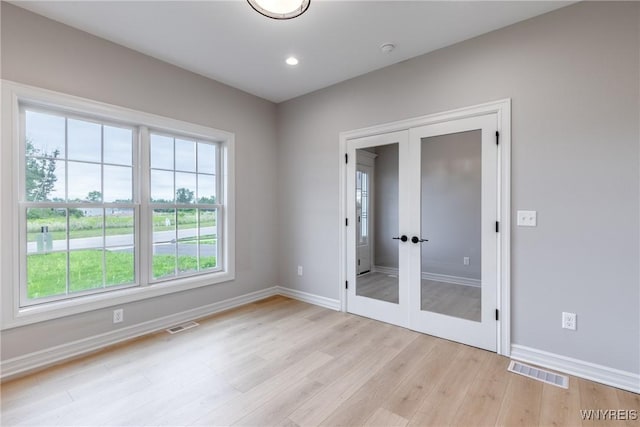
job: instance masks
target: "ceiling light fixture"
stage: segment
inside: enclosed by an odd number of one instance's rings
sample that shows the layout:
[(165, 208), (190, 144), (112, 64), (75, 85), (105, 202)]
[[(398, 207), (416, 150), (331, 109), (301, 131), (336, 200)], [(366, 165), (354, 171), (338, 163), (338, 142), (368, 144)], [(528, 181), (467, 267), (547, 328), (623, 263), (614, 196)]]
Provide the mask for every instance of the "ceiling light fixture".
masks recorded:
[(285, 62), (289, 65), (292, 66), (298, 65), (299, 62), (298, 59), (292, 56), (291, 56), (287, 58)]
[(292, 19), (301, 15), (308, 9), (311, 0), (247, 0), (250, 6), (259, 13), (270, 18), (280, 20)]

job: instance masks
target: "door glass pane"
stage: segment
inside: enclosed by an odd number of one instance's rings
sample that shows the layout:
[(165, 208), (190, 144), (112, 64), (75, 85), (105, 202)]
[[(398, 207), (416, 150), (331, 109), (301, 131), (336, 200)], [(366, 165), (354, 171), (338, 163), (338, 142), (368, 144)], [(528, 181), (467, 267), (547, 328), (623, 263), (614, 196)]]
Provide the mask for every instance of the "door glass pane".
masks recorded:
[(399, 143), (356, 150), (357, 163), (356, 182), (356, 295), (398, 304), (399, 300), (399, 291), (398, 270), (399, 266), (398, 247), (401, 241), (393, 237), (399, 237), (399, 201), (398, 197), (399, 183)]
[(428, 311), (480, 322), (481, 316), (481, 130), (421, 138), (421, 237), (429, 241), (421, 243), (421, 310)]

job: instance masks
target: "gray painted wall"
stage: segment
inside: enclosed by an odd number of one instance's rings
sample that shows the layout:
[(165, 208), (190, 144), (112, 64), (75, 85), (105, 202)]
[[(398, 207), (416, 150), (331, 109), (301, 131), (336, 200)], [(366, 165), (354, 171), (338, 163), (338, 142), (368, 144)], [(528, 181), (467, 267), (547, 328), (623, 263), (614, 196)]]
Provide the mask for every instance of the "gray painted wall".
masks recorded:
[(398, 268), (398, 241), (391, 238), (399, 235), (398, 185), (399, 163), (399, 156), (398, 143), (376, 147), (374, 151), (379, 156), (375, 159), (374, 182), (374, 258), (374, 266)]
[[(125, 305), (125, 322), (117, 326), (128, 326), (272, 286), (277, 284), (277, 253), (272, 246), (278, 238), (275, 231), (276, 215), (276, 108), (274, 104), (216, 82), (2, 2), (1, 25), (2, 78), (229, 131), (236, 134), (236, 281)], [(106, 309), (5, 331), (1, 335), (3, 360), (26, 353), (107, 332), (115, 328), (111, 321), (111, 309)]]
[[(512, 338), (514, 343), (640, 374), (639, 169), (639, 3), (582, 2), (336, 85), (278, 105), (280, 216), (280, 285), (336, 299), (340, 289), (337, 251), (344, 221), (338, 210), (339, 132), (505, 98), (512, 98), (512, 200), (514, 225), (516, 209), (538, 210), (538, 228), (512, 228)], [(578, 330), (574, 332), (560, 328), (562, 310), (578, 313)], [(296, 276), (296, 265), (304, 265), (305, 276)]]

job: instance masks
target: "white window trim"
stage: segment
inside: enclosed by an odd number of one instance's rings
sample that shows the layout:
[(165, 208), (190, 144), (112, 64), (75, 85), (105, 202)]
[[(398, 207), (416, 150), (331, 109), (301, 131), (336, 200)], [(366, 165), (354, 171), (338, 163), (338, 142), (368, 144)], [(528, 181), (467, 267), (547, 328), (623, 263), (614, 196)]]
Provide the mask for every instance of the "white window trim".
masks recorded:
[[(235, 137), (232, 133), (173, 119), (8, 81), (3, 79), (0, 83), (1, 95), (0, 113), (2, 127), (0, 153), (0, 262), (1, 326), (2, 330), (113, 306), (233, 280), (235, 276)], [(222, 271), (180, 278), (150, 286), (133, 287), (21, 308), (19, 287), (20, 279), (20, 241), (19, 230), (20, 222), (18, 184), (20, 177), (20, 168), (19, 107), (20, 102), (85, 115), (94, 115), (109, 120), (197, 138), (219, 141), (222, 170), (218, 173), (224, 182), (223, 191), (225, 203), (222, 213), (224, 218), (222, 234), (224, 238), (221, 247), (224, 254), (222, 261)], [(139, 265), (144, 266), (145, 254), (141, 254)], [(146, 226), (141, 215), (141, 227)]]

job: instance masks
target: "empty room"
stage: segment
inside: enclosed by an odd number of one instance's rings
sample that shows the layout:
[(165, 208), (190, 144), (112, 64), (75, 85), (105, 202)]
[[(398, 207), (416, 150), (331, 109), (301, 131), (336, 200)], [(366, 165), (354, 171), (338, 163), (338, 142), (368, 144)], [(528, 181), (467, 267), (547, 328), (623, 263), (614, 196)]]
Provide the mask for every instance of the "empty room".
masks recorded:
[(0, 425), (5, 426), (636, 426), (640, 425), (640, 1), (425, 1), (233, 0), (229, 1), (0, 1)]

